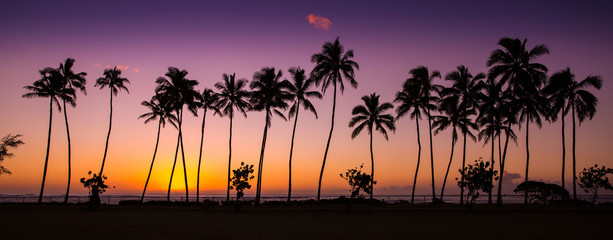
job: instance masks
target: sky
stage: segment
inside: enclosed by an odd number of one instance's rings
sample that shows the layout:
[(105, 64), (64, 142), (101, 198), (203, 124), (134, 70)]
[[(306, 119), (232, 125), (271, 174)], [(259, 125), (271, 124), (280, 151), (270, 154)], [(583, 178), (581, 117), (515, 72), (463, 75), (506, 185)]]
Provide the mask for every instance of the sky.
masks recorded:
[[(613, 5), (607, 1), (329, 1), (59, 1), (10, 1), (0, 9), (0, 113), (0, 135), (22, 134), (25, 144), (12, 151), (16, 155), (1, 163), (14, 174), (0, 176), (0, 194), (38, 193), (42, 177), (49, 118), (48, 99), (24, 99), (25, 87), (40, 78), (38, 70), (48, 67), (56, 67), (68, 57), (75, 59), (74, 72), (87, 72), (87, 95), (79, 94), (76, 108), (68, 108), (73, 153), (71, 193), (88, 193), (78, 182), (90, 170), (97, 171), (101, 164), (108, 124), (110, 90), (94, 88), (94, 83), (107, 67), (119, 66), (130, 81), (129, 92), (121, 92), (113, 100), (113, 125), (105, 170), (114, 194), (140, 193), (144, 184), (154, 149), (157, 123), (145, 124), (138, 116), (148, 110), (139, 104), (154, 95), (155, 79), (165, 74), (169, 66), (187, 70), (187, 77), (200, 81), (196, 89), (211, 88), (226, 72), (248, 80), (263, 67), (275, 67), (289, 78), (288, 69), (297, 65), (309, 71), (313, 68), (310, 56), (321, 51), (323, 44), (338, 37), (346, 50), (353, 49), (360, 68), (356, 71), (357, 89), (348, 86), (338, 98), (335, 126), (323, 180), (322, 194), (348, 194), (348, 185), (338, 175), (363, 163), (364, 170), (371, 171), (367, 132), (352, 140), (348, 125), (352, 107), (362, 103), (360, 97), (375, 92), (381, 95), (381, 101), (391, 102), (413, 68), (423, 65), (444, 75), (465, 64), (473, 74), (488, 71), (485, 62), (502, 37), (526, 39), (528, 48), (545, 43), (552, 53), (536, 59), (548, 67), (551, 73), (570, 67), (578, 81), (593, 73), (604, 79), (603, 89), (594, 92), (600, 101), (595, 118), (577, 125), (577, 170), (598, 164), (613, 167), (613, 159), (609, 156), (613, 99), (610, 81), (613, 77), (613, 28)], [(417, 161), (416, 123), (408, 118), (399, 118), (396, 132), (387, 141), (378, 133), (373, 137), (376, 175), (375, 194), (410, 194)], [(298, 121), (294, 151), (293, 190), (295, 194), (315, 195), (332, 113), (332, 91), (328, 90), (321, 100), (313, 100), (320, 118), (303, 111)], [(225, 194), (227, 168), (229, 118), (207, 114), (200, 194)], [(545, 123), (541, 129), (530, 125), (530, 179), (561, 184), (561, 123)], [(269, 131), (263, 171), (262, 194), (285, 194), (287, 190), (289, 149), (293, 122), (274, 117)], [(234, 120), (232, 169), (238, 168), (241, 162), (257, 165), (264, 126), (264, 113), (251, 112)], [(63, 114), (54, 109), (46, 194), (64, 194), (67, 178), (67, 145)], [(161, 131), (159, 148), (148, 190), (152, 193), (164, 193), (168, 186), (178, 131), (168, 126)], [(183, 127), (189, 191), (195, 195), (197, 165), (202, 117), (200, 111), (198, 117), (186, 115)], [(509, 193), (525, 177), (525, 130), (515, 128), (519, 140), (509, 148), (504, 191)], [(451, 135), (448, 129), (433, 137), (435, 184), (438, 195), (449, 158)], [(417, 194), (430, 194), (431, 189), (427, 122), (421, 119), (422, 158), (417, 184)], [(445, 190), (450, 194), (459, 193), (455, 179), (461, 164), (461, 147), (458, 143)], [(489, 147), (482, 142), (468, 142), (467, 162), (490, 156)], [(571, 118), (567, 117), (567, 162), (566, 175), (567, 189), (571, 190)], [(183, 169), (179, 164), (171, 188), (177, 194), (184, 192)], [(437, 83), (449, 85), (439, 78)]]

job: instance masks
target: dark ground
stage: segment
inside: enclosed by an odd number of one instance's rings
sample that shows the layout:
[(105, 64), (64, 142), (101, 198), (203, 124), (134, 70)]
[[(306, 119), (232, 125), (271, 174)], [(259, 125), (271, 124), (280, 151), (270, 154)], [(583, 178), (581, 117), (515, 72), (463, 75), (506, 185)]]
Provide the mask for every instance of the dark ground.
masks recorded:
[(93, 211), (84, 206), (0, 204), (0, 239), (221, 239), (576, 239), (613, 239), (613, 207), (600, 207), (595, 213), (591, 207), (506, 205), (500, 208), (493, 206), (478, 206), (469, 213), (463, 206), (451, 205), (354, 205), (350, 213), (344, 205), (312, 205), (243, 207), (237, 214), (232, 207), (213, 206), (207, 209), (200, 206), (105, 206)]

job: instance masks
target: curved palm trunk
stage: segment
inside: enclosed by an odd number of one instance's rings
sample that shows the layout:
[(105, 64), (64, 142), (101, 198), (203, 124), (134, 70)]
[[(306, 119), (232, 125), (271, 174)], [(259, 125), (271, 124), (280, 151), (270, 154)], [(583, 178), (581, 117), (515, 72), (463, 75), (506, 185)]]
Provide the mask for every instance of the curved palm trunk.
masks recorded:
[[(451, 151), (450, 156), (450, 157), (447, 169), (445, 175), (444, 180), (442, 186), (440, 198), (441, 202), (443, 199), (446, 182), (450, 168), (451, 166), (454, 153), (455, 143), (456, 142), (452, 135)], [(452, 127), (455, 129), (455, 126)]]
[[(373, 146), (372, 147), (373, 143), (372, 130), (371, 131), (369, 135), (370, 135), (370, 147), (371, 165), (371, 174), (370, 191), (371, 189), (370, 197), (371, 201), (373, 199), (374, 191), (374, 170), (375, 166), (374, 163)], [(372, 129), (372, 127), (370, 128)]]
[[(525, 182), (529, 181), (528, 180), (529, 166), (529, 156), (530, 158), (529, 149), (529, 129), (530, 115), (528, 112), (528, 115), (526, 123), (526, 165), (525, 178)], [(528, 204), (528, 194), (526, 191), (524, 198), (524, 204)]]
[(562, 124), (562, 166), (561, 185), (564, 190), (565, 188), (565, 157), (566, 153), (565, 140), (565, 120), (564, 118), (565, 114), (565, 110), (563, 106), (562, 110), (562, 114), (561, 118)]
[[(500, 172), (501, 172), (498, 184), (498, 190), (497, 205), (500, 206), (502, 205), (502, 185), (503, 181), (504, 173), (506, 158), (507, 149), (510, 135), (507, 131), (506, 135), (505, 144), (503, 152), (502, 159), (500, 162)], [(509, 122), (508, 126), (509, 130), (511, 128), (511, 124)]]
[(207, 110), (205, 107), (203, 115), (203, 119), (201, 131), (201, 140), (200, 147), (198, 164), (197, 179), (197, 189), (196, 202), (199, 202), (199, 192), (200, 178), (201, 164), (202, 154), (203, 144), (204, 134), (206, 115)]
[(334, 86), (333, 102), (332, 117), (330, 131), (326, 146), (321, 170), (319, 178), (318, 186), (317, 201), (321, 200), (320, 199), (321, 188), (321, 184), (325, 166), (326, 161), (330, 143), (334, 127), (335, 109), (336, 106), (337, 86), (335, 81)]
[(71, 142), (69, 130), (69, 126), (67, 118), (67, 112), (66, 103), (64, 99), (63, 104), (65, 121), (67, 137), (68, 149), (68, 173), (67, 184), (66, 193), (64, 199), (64, 204), (68, 203), (69, 193), (70, 189), (71, 173)]
[[(495, 133), (493, 132), (492, 131), (490, 140), (491, 142), (491, 157), (490, 172), (493, 172), (494, 164), (495, 143)], [(488, 204), (492, 204), (492, 193), (491, 188), (490, 191), (488, 193)], [(493, 181), (493, 175), (492, 173), (492, 177), (489, 181), (490, 185)]]
[(112, 95), (113, 97), (112, 91), (110, 91), (110, 110), (109, 125), (109, 129), (107, 135), (105, 146), (105, 152), (104, 150), (103, 160), (101, 165), (101, 169), (99, 175), (101, 178), (102, 176), (104, 167), (107, 154), (109, 140), (111, 132), (112, 125), (112, 121), (113, 105), (112, 106), (113, 99)]
[[(231, 175), (230, 177), (231, 170), (231, 166), (232, 146), (232, 133), (233, 113), (231, 110), (230, 115), (230, 119), (229, 138), (229, 156), (227, 178), (227, 196), (226, 201), (229, 202), (230, 200), (230, 194), (229, 196), (230, 187)], [(232, 109), (231, 106), (230, 109)]]
[(186, 202), (189, 202), (189, 198), (188, 185), (186, 168), (185, 157), (183, 144), (182, 133), (182, 109), (181, 109), (179, 121), (178, 120), (179, 126), (179, 136), (181, 148), (182, 160), (184, 172), (185, 189), (186, 195)]
[(291, 202), (291, 198), (292, 178), (292, 160), (293, 152), (294, 140), (297, 123), (299, 111), (300, 101), (298, 100), (296, 104), (297, 107), (296, 110), (295, 122), (293, 127), (291, 143), (289, 161), (289, 174), (288, 193), (288, 197), (287, 202), (289, 203)]
[(159, 139), (162, 121), (161, 118), (158, 125), (157, 137), (156, 138), (156, 143), (152, 160), (148, 174), (145, 185), (144, 186), (143, 192), (141, 196), (140, 202), (142, 203), (144, 199), (145, 194), (151, 174), (154, 163), (156, 156), (159, 143)]
[[(502, 135), (501, 124), (497, 124), (500, 125), (496, 128), (498, 128), (498, 146), (499, 164), (499, 168), (502, 169), (502, 148), (501, 143), (502, 143), (501, 139)], [(501, 171), (500, 172), (499, 185), (502, 180), (502, 175), (505, 173)], [(501, 197), (501, 195), (497, 195), (497, 204), (498, 206), (498, 201)], [(492, 185), (494, 186), (493, 179), (492, 181)], [(493, 167), (492, 165), (492, 169), (493, 171)]]
[(411, 198), (411, 204), (414, 204), (414, 198), (415, 194), (416, 184), (418, 173), (420, 163), (421, 149), (420, 132), (419, 123), (419, 119), (416, 118), (417, 139), (418, 147), (418, 156), (416, 169), (413, 184)]
[(265, 149), (267, 137), (267, 133), (268, 127), (270, 120), (270, 111), (268, 108), (266, 111), (265, 127), (264, 129), (262, 143), (260, 156), (258, 168), (258, 177), (257, 182), (256, 197), (255, 204), (259, 205), (260, 204), (261, 192), (262, 174), (263, 170), (263, 164)]
[(50, 108), (49, 123), (48, 136), (46, 154), (42, 180), (40, 193), (39, 195), (38, 204), (41, 204), (43, 195), (45, 182), (47, 170), (49, 155), (50, 146), (52, 121), (53, 101), (51, 97), (50, 99)]
[(430, 147), (431, 163), (431, 167), (432, 187), (432, 201), (433, 199), (433, 202), (436, 197), (435, 191), (434, 164), (433, 150), (432, 133), (432, 126), (431, 121), (432, 119), (430, 114), (430, 110), (428, 110), (428, 121), (429, 125)]
[(573, 198), (576, 204), (577, 201), (576, 184), (576, 156), (575, 152), (576, 146), (576, 132), (575, 113), (575, 105), (573, 101), (572, 106), (572, 110), (573, 130), (572, 135), (573, 141), (572, 146), (573, 166)]
[[(466, 134), (467, 133), (463, 132), (463, 150), (462, 165), (462, 169), (466, 168), (465, 167), (466, 151)], [(464, 204), (464, 197), (463, 199), (464, 193), (464, 187), (462, 187), (459, 189), (461, 190), (460, 195), (460, 203), (461, 205)], [(463, 186), (464, 184), (464, 177), (462, 174), (461, 179), (461, 185)]]
[(167, 201), (170, 201), (170, 198), (171, 188), (174, 172), (176, 164), (178, 153), (180, 141), (180, 137), (181, 137), (180, 133), (178, 133), (177, 138), (177, 144), (175, 152), (175, 158), (174, 156), (173, 166), (171, 172), (167, 195)]

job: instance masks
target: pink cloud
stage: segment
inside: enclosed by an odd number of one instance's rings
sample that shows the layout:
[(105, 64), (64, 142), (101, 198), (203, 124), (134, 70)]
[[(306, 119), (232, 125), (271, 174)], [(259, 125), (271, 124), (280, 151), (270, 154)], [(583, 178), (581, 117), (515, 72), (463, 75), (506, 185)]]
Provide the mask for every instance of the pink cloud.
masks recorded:
[(307, 17), (309, 24), (313, 25), (314, 28), (325, 29), (327, 32), (332, 24), (330, 20), (328, 18), (312, 14), (309, 14)]
[(139, 72), (141, 70), (137, 68), (134, 68), (133, 71), (135, 72)]

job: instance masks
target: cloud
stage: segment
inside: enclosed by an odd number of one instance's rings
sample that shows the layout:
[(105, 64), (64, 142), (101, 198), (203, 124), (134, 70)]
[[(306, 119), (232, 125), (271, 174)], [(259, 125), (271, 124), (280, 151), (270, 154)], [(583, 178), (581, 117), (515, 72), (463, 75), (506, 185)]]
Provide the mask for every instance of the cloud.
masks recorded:
[(520, 179), (521, 177), (522, 176), (518, 173), (511, 173), (507, 171), (504, 171), (503, 178), (503, 183), (507, 184), (511, 183), (510, 184), (514, 183), (512, 181), (516, 179)]
[(137, 68), (134, 68), (133, 71), (135, 72), (139, 72), (141, 70)]
[[(116, 65), (114, 66), (110, 64), (106, 64), (105, 69), (109, 69), (115, 67), (120, 70), (128, 71), (126, 70), (130, 69), (135, 72), (139, 72), (141, 70), (138, 68), (130, 68), (130, 65)], [(104, 65), (97, 63), (99, 64), (95, 64), (92, 66), (99, 67), (103, 66)]]
[(325, 29), (327, 32), (332, 24), (330, 20), (328, 18), (312, 14), (309, 14), (307, 17), (309, 24), (313, 25), (314, 28)]

